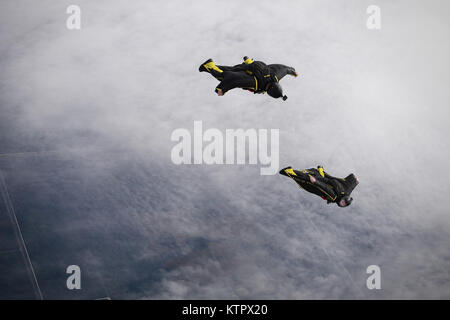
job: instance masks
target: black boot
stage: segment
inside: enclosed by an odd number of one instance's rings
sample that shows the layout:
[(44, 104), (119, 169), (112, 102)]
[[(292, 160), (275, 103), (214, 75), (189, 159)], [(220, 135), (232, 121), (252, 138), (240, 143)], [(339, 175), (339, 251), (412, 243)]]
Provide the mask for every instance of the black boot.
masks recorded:
[(199, 68), (199, 72), (208, 72), (208, 71), (204, 66), (204, 65), (213, 61), (211, 58), (209, 59), (203, 63), (201, 65)]

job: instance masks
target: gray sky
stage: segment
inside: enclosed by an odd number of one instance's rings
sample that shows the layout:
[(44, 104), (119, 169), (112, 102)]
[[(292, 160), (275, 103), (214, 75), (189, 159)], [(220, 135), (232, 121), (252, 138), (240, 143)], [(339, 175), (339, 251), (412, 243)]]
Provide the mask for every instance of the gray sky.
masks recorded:
[[(446, 168), (449, 158), (449, 24), (447, 14), (450, 5), (444, 1), (279, 1), (257, 1), (258, 8), (236, 1), (132, 1), (32, 1), (14, 0), (0, 3), (0, 94), (1, 122), (0, 149), (1, 154), (53, 150), (53, 154), (0, 157), (0, 168), (4, 173), (41, 283), (46, 297), (56, 297), (51, 262), (42, 252), (62, 252), (73, 260), (79, 259), (113, 298), (266, 298), (270, 299), (333, 298), (450, 298), (450, 220), (447, 202), (450, 177)], [(354, 172), (360, 179), (351, 208), (340, 209), (302, 191), (284, 176), (260, 176), (258, 166), (174, 166), (170, 159), (172, 131), (178, 128), (193, 130), (193, 120), (202, 120), (205, 128), (280, 129), (280, 167), (289, 165), (299, 169), (323, 165), (328, 172), (339, 177)], [(286, 102), (238, 90), (230, 91), (224, 98), (215, 96), (216, 79), (197, 71), (199, 64), (210, 57), (220, 64), (239, 64), (244, 54), (267, 63), (282, 63), (295, 67), (301, 77), (286, 77), (281, 83), (289, 98)], [(366, 266), (378, 264), (382, 271), (382, 291), (370, 291), (365, 288)], [(78, 4), (82, 11), (82, 30), (69, 32), (65, 26), (67, 5)], [(372, 4), (380, 6), (382, 23), (380, 31), (366, 29), (366, 7)], [(59, 239), (61, 248), (48, 249), (49, 239)]]

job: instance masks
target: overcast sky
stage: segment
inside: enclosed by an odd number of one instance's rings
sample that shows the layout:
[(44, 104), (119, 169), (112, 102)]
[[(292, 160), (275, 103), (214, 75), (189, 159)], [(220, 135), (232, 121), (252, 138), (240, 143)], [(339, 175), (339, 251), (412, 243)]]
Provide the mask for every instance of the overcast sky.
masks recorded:
[[(51, 262), (38, 253), (48, 250), (43, 233), (55, 234), (64, 245), (85, 239), (74, 254), (92, 269), (96, 265), (106, 291), (114, 298), (265, 298), (269, 299), (336, 298), (450, 298), (450, 275), (449, 158), (450, 57), (448, 2), (442, 1), (274, 1), (193, 1), (48, 1), (5, 0), (0, 3), (0, 152), (4, 154), (41, 151), (45, 156), (4, 156), (0, 165), (10, 186), (19, 222), (23, 225), (43, 288), (52, 280)], [(193, 120), (201, 120), (205, 129), (280, 129), (280, 165), (301, 169), (322, 165), (329, 174), (342, 177), (355, 172), (361, 183), (353, 192), (354, 204), (343, 210), (299, 189), (283, 176), (260, 176), (259, 166), (177, 166), (171, 163), (171, 133), (178, 128), (193, 130)], [(301, 76), (282, 79), (287, 102), (234, 89), (221, 98), (213, 92), (218, 82), (206, 73), (198, 73), (198, 66), (209, 57), (222, 65), (240, 63), (244, 55), (270, 63), (281, 63), (295, 67)], [(381, 266), (382, 291), (368, 291), (365, 285), (367, 267), (373, 264)], [(72, 3), (82, 7), (81, 31), (66, 29), (66, 7)], [(366, 29), (367, 9), (372, 3), (381, 7), (381, 30)], [(50, 210), (40, 219), (37, 203)], [(60, 225), (63, 211), (70, 222)], [(104, 250), (94, 246), (92, 242), (102, 243)], [(49, 299), (54, 291), (47, 285)], [(53, 221), (50, 228), (42, 221)]]

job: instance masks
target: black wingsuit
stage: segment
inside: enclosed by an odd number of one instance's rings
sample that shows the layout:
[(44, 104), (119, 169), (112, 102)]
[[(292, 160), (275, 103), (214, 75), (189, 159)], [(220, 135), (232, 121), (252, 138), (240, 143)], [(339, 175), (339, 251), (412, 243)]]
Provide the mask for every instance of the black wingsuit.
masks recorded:
[(264, 93), (272, 82), (279, 82), (285, 75), (289, 74), (295, 76), (297, 75), (295, 69), (281, 64), (271, 64), (267, 65), (263, 62), (259, 61), (252, 61), (249, 64), (245, 62), (241, 64), (233, 66), (226, 66), (216, 65), (221, 70), (213, 69), (206, 70), (213, 76), (220, 81), (220, 82), (216, 89), (221, 89), (224, 94), (228, 91), (235, 88), (242, 88), (257, 93)]
[[(350, 174), (345, 178), (336, 178), (326, 173), (321, 167), (302, 170), (303, 171), (293, 170), (290, 166), (281, 170), (279, 173), (283, 175), (291, 178), (302, 188), (309, 192), (317, 195), (321, 197), (329, 203), (338, 203), (344, 197), (350, 195), (359, 182), (354, 174)], [(313, 184), (310, 180), (310, 176), (313, 176), (316, 180)]]

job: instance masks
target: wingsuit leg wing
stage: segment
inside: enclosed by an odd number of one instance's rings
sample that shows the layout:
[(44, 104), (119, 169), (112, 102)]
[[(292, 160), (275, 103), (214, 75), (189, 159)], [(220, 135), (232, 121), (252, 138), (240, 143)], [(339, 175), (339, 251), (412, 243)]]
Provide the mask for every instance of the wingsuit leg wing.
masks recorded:
[(199, 72), (208, 72), (218, 80), (221, 82), (215, 89), (216, 93), (219, 93), (219, 88), (221, 96), (228, 91), (235, 88), (240, 88), (247, 89), (252, 91), (256, 91), (256, 78), (246, 73), (248, 66), (244, 63), (233, 66), (228, 66), (216, 65), (212, 59), (209, 59), (199, 66)]
[[(290, 167), (288, 167), (283, 169), (278, 173), (291, 178), (303, 189), (309, 192), (317, 195), (331, 202), (335, 202), (337, 198), (335, 191), (329, 185), (323, 181), (323, 178), (317, 169), (307, 169), (302, 171), (294, 170)], [(312, 182), (310, 177), (314, 177), (314, 182)]]
[(238, 72), (228, 71), (224, 72), (223, 79), (216, 88), (216, 93), (220, 88), (223, 94), (232, 89), (237, 88), (241, 88), (250, 90), (254, 90), (256, 89), (255, 85), (255, 81), (254, 77), (249, 75), (244, 72)]

